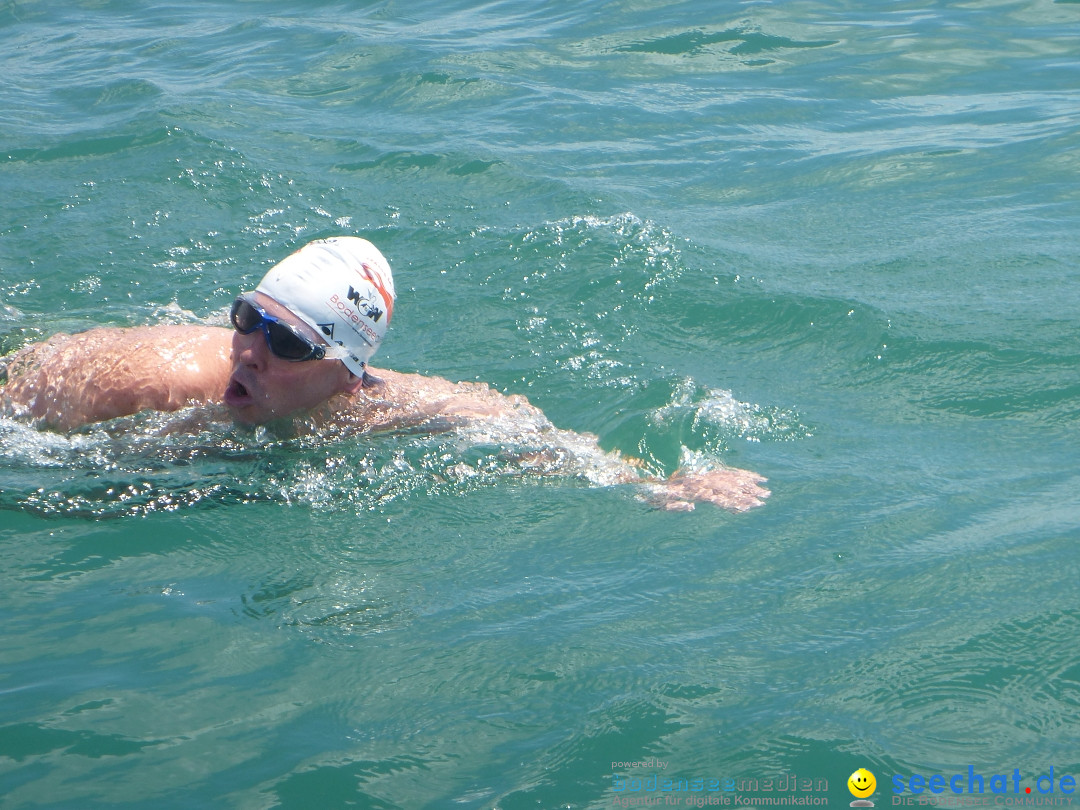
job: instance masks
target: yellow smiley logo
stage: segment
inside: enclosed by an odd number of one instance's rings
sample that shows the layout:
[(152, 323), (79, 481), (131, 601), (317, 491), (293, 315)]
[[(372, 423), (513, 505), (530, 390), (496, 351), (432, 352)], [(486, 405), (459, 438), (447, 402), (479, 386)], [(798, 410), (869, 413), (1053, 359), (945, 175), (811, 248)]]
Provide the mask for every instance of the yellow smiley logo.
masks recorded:
[(847, 784), (852, 795), (858, 798), (865, 798), (873, 794), (876, 788), (876, 780), (873, 774), (865, 768), (860, 768), (849, 776)]

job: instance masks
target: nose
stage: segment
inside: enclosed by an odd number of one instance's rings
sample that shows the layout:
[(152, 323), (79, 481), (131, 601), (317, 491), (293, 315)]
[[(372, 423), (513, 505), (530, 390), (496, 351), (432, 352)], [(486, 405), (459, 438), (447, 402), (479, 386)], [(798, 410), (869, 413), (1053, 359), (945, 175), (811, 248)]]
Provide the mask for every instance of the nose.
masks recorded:
[(259, 370), (265, 368), (269, 357), (269, 350), (262, 329), (256, 329), (250, 333), (245, 335), (235, 330), (233, 336), (233, 347), (237, 361), (246, 366)]

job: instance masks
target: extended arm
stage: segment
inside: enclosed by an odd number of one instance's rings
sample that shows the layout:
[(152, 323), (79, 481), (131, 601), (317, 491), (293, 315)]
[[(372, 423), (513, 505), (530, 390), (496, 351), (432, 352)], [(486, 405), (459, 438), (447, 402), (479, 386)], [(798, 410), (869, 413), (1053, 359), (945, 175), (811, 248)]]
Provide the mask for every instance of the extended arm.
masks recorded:
[(681, 470), (666, 478), (650, 473), (642, 462), (600, 449), (596, 436), (556, 428), (537, 407), (520, 395), (504, 395), (480, 383), (453, 383), (437, 377), (378, 371), (379, 383), (366, 389), (355, 399), (350, 418), (362, 421), (367, 429), (418, 428), (424, 430), (455, 430), (472, 445), (499, 445), (521, 470), (543, 474), (578, 475), (600, 485), (639, 484), (647, 500), (669, 510), (693, 510), (695, 503), (709, 503), (738, 513), (762, 505), (771, 492), (762, 486), (766, 479), (752, 472), (731, 467), (703, 471)]

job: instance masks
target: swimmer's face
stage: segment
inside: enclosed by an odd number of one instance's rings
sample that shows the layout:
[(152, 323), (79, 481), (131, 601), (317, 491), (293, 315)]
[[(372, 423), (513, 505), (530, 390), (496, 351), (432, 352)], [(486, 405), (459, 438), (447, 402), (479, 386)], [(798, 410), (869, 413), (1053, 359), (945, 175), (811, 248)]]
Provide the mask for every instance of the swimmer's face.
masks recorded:
[[(317, 360), (294, 362), (277, 357), (270, 350), (261, 330), (244, 335), (234, 331), (232, 338), (232, 356), (233, 370), (223, 399), (237, 421), (248, 424), (261, 424), (316, 408), (337, 394), (355, 391), (361, 383), (339, 360)], [(256, 293), (256, 300), (268, 313), (294, 326), (316, 343), (325, 343), (319, 335), (273, 299), (261, 293)]]
[(856, 798), (865, 798), (873, 794), (876, 788), (876, 780), (873, 774), (865, 768), (860, 768), (849, 776), (848, 784), (849, 790)]

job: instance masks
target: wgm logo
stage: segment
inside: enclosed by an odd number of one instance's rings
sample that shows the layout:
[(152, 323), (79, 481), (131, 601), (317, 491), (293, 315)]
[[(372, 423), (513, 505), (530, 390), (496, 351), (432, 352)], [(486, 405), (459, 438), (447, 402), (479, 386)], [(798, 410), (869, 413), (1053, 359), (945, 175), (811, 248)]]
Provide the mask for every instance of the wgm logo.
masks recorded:
[(381, 318), (384, 312), (368, 299), (365, 299), (360, 292), (356, 290), (350, 285), (347, 297), (362, 314), (376, 322)]

